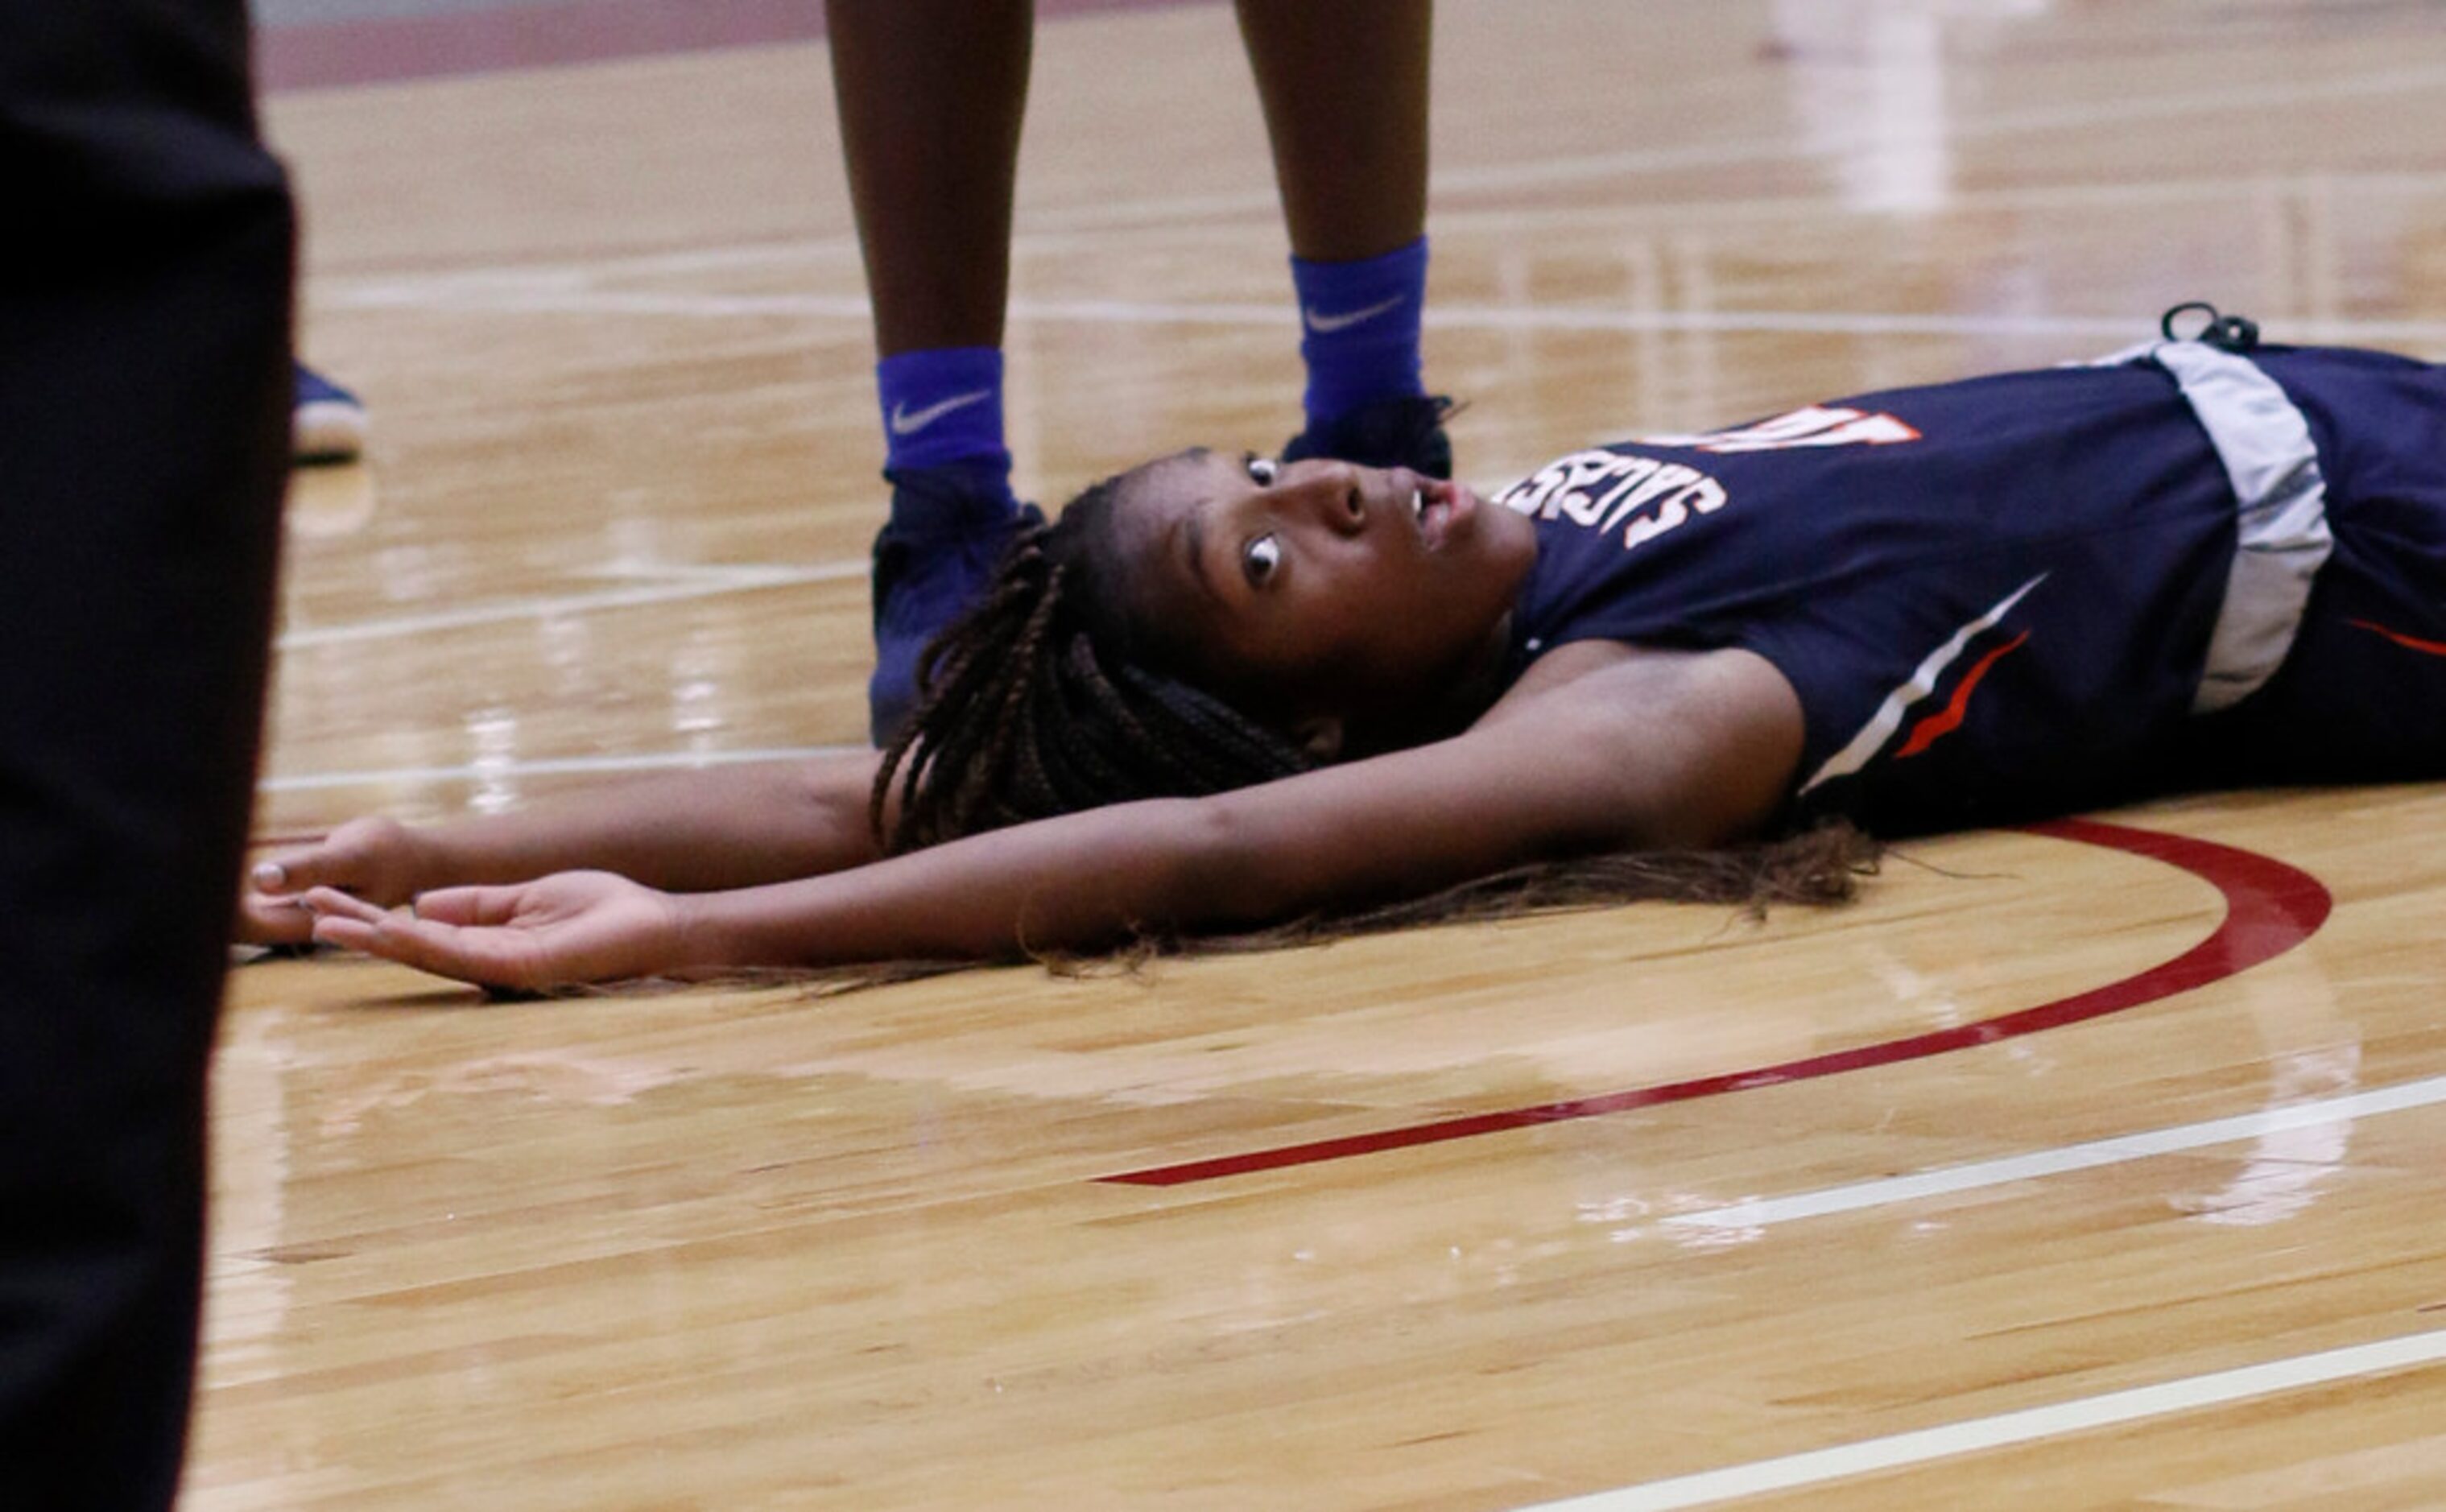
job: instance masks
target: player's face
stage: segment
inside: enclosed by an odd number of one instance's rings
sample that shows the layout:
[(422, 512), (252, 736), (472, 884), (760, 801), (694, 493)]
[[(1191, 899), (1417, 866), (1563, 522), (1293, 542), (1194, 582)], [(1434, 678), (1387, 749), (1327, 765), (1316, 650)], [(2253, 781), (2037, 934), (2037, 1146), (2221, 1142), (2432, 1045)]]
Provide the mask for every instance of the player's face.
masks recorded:
[(1536, 551), (1533, 523), (1511, 510), (1489, 507), (1466, 487), (1400, 469), (1379, 469), (1317, 459), (1291, 463), (1198, 449), (1149, 463), (1126, 479), (1117, 501), (1115, 535), (1139, 616), (1158, 641), (1219, 691), (1258, 716), (1289, 721), (1319, 715), (1371, 718), (1447, 700), (1460, 680), (1485, 676), (1501, 660), (1509, 613)]

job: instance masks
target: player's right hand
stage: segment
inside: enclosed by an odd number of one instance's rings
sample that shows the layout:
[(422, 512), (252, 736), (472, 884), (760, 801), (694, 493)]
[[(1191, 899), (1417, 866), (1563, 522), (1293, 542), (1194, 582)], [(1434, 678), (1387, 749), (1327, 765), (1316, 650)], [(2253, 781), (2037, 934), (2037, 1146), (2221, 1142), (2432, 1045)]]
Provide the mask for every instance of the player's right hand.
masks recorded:
[(319, 841), (280, 851), (254, 862), (240, 888), (235, 928), (236, 940), (250, 944), (305, 944), (312, 938), (313, 917), (298, 901), (310, 888), (329, 887), (386, 908), (408, 900), (420, 887), (424, 847), (414, 830), (390, 819), (375, 817), (354, 820), (336, 828)]
[(670, 896), (608, 872), (569, 872), (515, 885), (447, 887), (419, 896), (412, 909), (387, 909), (329, 889), (317, 889), (306, 898), (316, 918), (316, 940), (386, 958), (430, 973), (493, 988), (536, 992), (575, 984), (663, 974), (681, 969), (687, 934), (679, 902)]

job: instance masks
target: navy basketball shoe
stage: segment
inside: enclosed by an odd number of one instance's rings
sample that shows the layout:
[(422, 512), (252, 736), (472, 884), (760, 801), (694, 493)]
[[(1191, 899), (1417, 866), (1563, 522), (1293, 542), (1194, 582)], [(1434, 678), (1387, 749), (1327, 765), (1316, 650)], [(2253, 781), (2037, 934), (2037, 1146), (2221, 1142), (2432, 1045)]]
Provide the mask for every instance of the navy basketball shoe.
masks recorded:
[(1285, 462), (1326, 457), (1370, 466), (1404, 466), (1432, 478), (1450, 479), (1453, 469), (1452, 448), (1442, 422), (1457, 406), (1452, 399), (1442, 396), (1402, 396), (1364, 405), (1322, 425), (1312, 425), (1288, 441), (1281, 455)]
[(894, 486), (889, 520), (876, 536), (873, 550), (872, 593), (876, 665), (869, 685), (871, 740), (879, 747), (890, 744), (915, 706), (915, 671), (920, 653), (936, 633), (979, 599), (1014, 536), (1025, 526), (1043, 523), (1044, 517), (1033, 504), (1020, 504), (1015, 513), (999, 500), (980, 500), (959, 485), (952, 468), (912, 468), (886, 473)]

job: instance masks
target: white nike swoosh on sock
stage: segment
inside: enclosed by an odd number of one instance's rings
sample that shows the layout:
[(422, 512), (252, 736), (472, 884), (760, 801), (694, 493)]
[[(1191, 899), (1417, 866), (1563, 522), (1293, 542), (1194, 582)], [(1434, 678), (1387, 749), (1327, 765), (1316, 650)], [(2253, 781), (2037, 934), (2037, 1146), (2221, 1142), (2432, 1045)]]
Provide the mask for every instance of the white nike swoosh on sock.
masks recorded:
[(984, 401), (991, 397), (991, 389), (980, 389), (950, 397), (913, 412), (907, 411), (904, 406), (895, 406), (889, 417), (889, 429), (894, 436), (908, 436), (922, 430), (947, 414), (963, 407)]
[(1406, 296), (1397, 295), (1381, 303), (1343, 313), (1326, 314), (1309, 308), (1304, 312), (1309, 329), (1316, 333), (1328, 334), (1361, 324), (1400, 308), (1405, 302)]

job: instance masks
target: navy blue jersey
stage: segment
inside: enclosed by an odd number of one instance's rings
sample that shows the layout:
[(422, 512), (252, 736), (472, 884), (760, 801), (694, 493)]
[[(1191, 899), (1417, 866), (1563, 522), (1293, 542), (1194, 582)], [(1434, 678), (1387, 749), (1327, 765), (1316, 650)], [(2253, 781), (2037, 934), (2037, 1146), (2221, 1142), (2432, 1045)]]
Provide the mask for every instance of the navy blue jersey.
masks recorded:
[[(1593, 637), (1679, 649), (1747, 648), (1774, 664), (1798, 692), (1807, 732), (1795, 784), (1796, 815), (1839, 811), (1890, 833), (2086, 808), (2184, 778), (2203, 728), (2229, 727), (2278, 679), (2314, 583), (2335, 551), (2327, 527), (2338, 468), (2335, 406), (2288, 400), (2322, 363), (2374, 362), (2430, 383), (2425, 444), (2437, 444), (2446, 414), (2433, 368), (2359, 353), (2265, 353), (2256, 363), (2186, 343), (2114, 366), (2057, 368), (1866, 395), (1704, 435), (1646, 436), (1558, 459), (1496, 500), (1539, 520), (1539, 557), (1515, 611), (1515, 671), (1556, 645)], [(2430, 451), (2425, 476), (2446, 478), (2446, 451)]]

